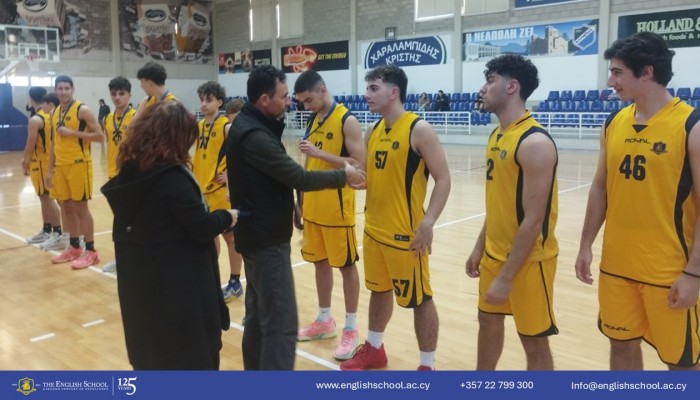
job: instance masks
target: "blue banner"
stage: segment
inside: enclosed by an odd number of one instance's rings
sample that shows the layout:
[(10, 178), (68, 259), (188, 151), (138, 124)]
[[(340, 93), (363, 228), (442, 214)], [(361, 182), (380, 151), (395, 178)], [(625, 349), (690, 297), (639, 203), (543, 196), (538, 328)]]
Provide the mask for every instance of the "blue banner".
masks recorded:
[(262, 372), (237, 372), (233, 371), (209, 372), (73, 371), (1, 371), (0, 376), (0, 399), (91, 399), (158, 399), (235, 398), (350, 399), (377, 400), (396, 399), (487, 399), (491, 400), (532, 399), (540, 400), (549, 398), (573, 400), (582, 399), (633, 399), (698, 398), (700, 394), (700, 383), (697, 372), (681, 372), (655, 371), (633, 372), (581, 371), (530, 372), (500, 371), (496, 372), (450, 371), (427, 372), (419, 371), (378, 371), (356, 372), (320, 371)]
[(598, 42), (597, 33), (599, 24), (598, 19), (516, 27), (464, 33), (462, 38), (463, 46), (463, 61), (474, 61), (484, 58), (490, 58), (502, 53), (514, 53), (526, 56), (589, 55), (598, 53)]
[(582, 1), (584, 0), (515, 0), (515, 9), (541, 6), (554, 5), (564, 3), (568, 3)]
[(371, 69), (379, 65), (394, 64), (401, 67), (412, 66), (419, 66), (441, 64), (445, 64), (447, 60), (446, 49), (444, 42), (439, 36), (424, 37), (376, 42), (372, 42), (368, 48), (365, 57), (365, 69)]

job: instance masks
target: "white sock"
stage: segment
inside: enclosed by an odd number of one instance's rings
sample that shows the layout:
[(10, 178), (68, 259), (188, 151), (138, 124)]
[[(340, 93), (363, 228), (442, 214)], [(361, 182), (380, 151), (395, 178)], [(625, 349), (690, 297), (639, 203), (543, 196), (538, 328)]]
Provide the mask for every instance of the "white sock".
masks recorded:
[(370, 330), (368, 332), (367, 341), (369, 344), (375, 348), (379, 349), (382, 345), (383, 341), (383, 332), (377, 332)]
[(319, 312), (317, 318), (317, 320), (323, 322), (327, 322), (331, 317), (331, 309), (332, 308), (329, 307), (325, 308), (319, 308)]
[(430, 367), (434, 367), (434, 365), (436, 353), (435, 351), (429, 352), (425, 352), (421, 351), (420, 354), (420, 365)]
[(355, 329), (356, 321), (356, 313), (347, 313), (346, 316), (344, 329), (351, 330)]

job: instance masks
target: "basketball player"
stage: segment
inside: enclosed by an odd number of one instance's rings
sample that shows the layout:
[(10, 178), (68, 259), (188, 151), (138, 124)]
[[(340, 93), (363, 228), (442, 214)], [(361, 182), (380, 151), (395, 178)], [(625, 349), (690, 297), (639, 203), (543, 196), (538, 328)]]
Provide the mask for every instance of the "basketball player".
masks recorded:
[(558, 333), (553, 314), (553, 288), (558, 250), (558, 244), (554, 234), (557, 217), (557, 191), (556, 170), (558, 159), (556, 146), (549, 134), (532, 116), (526, 108), (525, 102), (539, 84), (538, 71), (532, 62), (519, 55), (508, 54), (493, 59), (486, 64), (485, 83), (479, 92), (485, 110), (496, 114), (499, 124), (489, 137), (486, 149), (486, 220), (473, 250), (466, 262), (466, 275), (479, 279), (478, 339), (477, 370), (495, 370), (503, 349), (505, 315), (512, 315), (526, 356), (528, 370), (553, 370), (553, 362), (548, 336)]
[(56, 201), (50, 197), (48, 189), (45, 185), (44, 176), (48, 166), (48, 156), (50, 148), (50, 132), (51, 134), (50, 115), (43, 110), (43, 98), (46, 94), (46, 89), (39, 87), (32, 87), (29, 91), (30, 105), (38, 112), (29, 119), (27, 141), (25, 146), (22, 167), (24, 175), (29, 176), (40, 201), (43, 224), (42, 229), (35, 235), (26, 239), (28, 243), (35, 244), (43, 243), (50, 239), (52, 231), (57, 235), (61, 234), (60, 212)]
[[(61, 254), (52, 258), (54, 264), (70, 262), (73, 269), (84, 269), (99, 262), (99, 256), (94, 247), (94, 221), (87, 202), (92, 197), (92, 171), (91, 142), (103, 141), (103, 134), (94, 112), (73, 97), (74, 91), (73, 79), (64, 75), (55, 78), (55, 90), (60, 102), (51, 118), (52, 138), (48, 169), (45, 179), (47, 187), (52, 188), (56, 199), (61, 202), (64, 212), (64, 229), (70, 236), (68, 248)], [(78, 233), (84, 234), (85, 244), (85, 251), (80, 246)]]
[[(200, 109), (205, 117), (198, 123), (199, 135), (195, 143), (196, 148), (193, 158), (193, 173), (201, 189), (210, 211), (221, 210), (229, 210), (231, 206), (228, 198), (226, 164), (226, 157), (223, 148), (224, 141), (231, 126), (227, 117), (219, 113), (226, 97), (224, 88), (216, 82), (210, 81), (198, 87), (198, 95), (200, 99)], [(240, 281), (242, 262), (242, 257), (235, 249), (232, 229), (228, 229), (221, 234), (227, 244), (230, 267), (230, 278), (223, 290), (224, 298), (227, 302), (234, 298), (243, 295), (243, 288)], [(215, 240), (217, 255), (220, 249), (218, 235)]]
[[(108, 113), (102, 123), (105, 128), (106, 139), (107, 143), (107, 162), (108, 180), (117, 176), (119, 172), (119, 168), (117, 164), (117, 158), (120, 144), (126, 137), (127, 129), (131, 122), (136, 110), (130, 106), (131, 92), (131, 84), (128, 79), (121, 77), (116, 77), (109, 82), (108, 87), (110, 91), (110, 97), (115, 108), (113, 112)], [(103, 266), (103, 272), (114, 272), (116, 269), (116, 261), (110, 261)]]
[(140, 82), (142, 88), (146, 94), (146, 97), (142, 100), (136, 110), (144, 110), (159, 101), (177, 101), (177, 98), (169, 91), (165, 85), (165, 82), (167, 78), (167, 73), (165, 69), (162, 65), (155, 62), (147, 62), (137, 73), (137, 78)]
[[(352, 358), (339, 364), (342, 370), (362, 370), (385, 367), (388, 363), (383, 343), (383, 334), (392, 314), (394, 295), (399, 306), (413, 309), (415, 330), (420, 351), (419, 370), (433, 370), (438, 333), (438, 314), (432, 298), (428, 260), (431, 250), (434, 224), (445, 206), (449, 194), (451, 182), (445, 154), (432, 125), (402, 107), (406, 99), (407, 77), (403, 70), (394, 65), (382, 65), (368, 72), (365, 77), (367, 83), (366, 96), (369, 110), (381, 114), (382, 118), (368, 129), (365, 138), (367, 153), (367, 170), (364, 249), (365, 286), (371, 291), (369, 310), (369, 329), (367, 339)], [(427, 210), (423, 209), (429, 174), (435, 181)]]
[(698, 332), (698, 295), (700, 288), (700, 254), (697, 205), (700, 196), (700, 112), (668, 93), (666, 87), (672, 76), (672, 60), (675, 53), (667, 47), (665, 40), (656, 33), (642, 32), (615, 41), (603, 54), (609, 62), (608, 86), (613, 88), (623, 101), (632, 100), (632, 104), (609, 116), (601, 131), (598, 167), (590, 191), (578, 257), (575, 266), (578, 279), (590, 285), (593, 281), (591, 272), (592, 246), (600, 227), (605, 222), (598, 290), (600, 308), (598, 326), (602, 333), (610, 339), (610, 368), (614, 370), (643, 370), (641, 339), (651, 344), (670, 369), (699, 369), (700, 343)]
[[(305, 193), (302, 205), (302, 215), (304, 220), (303, 241), (301, 252), (305, 261), (314, 263), (319, 310), (316, 319), (298, 331), (298, 340), (303, 341), (336, 337), (336, 324), (331, 312), (331, 298), (333, 287), (333, 269), (338, 269), (342, 275), (346, 316), (341, 339), (334, 352), (334, 357), (342, 361), (351, 358), (359, 343), (359, 334), (356, 328), (356, 316), (359, 298), (360, 283), (356, 263), (358, 258), (355, 228), (355, 191), (348, 187)], [(306, 170), (330, 170), (344, 167), (345, 161), (357, 166), (364, 165), (364, 151), (361, 127), (358, 120), (344, 105), (335, 103), (322, 78), (317, 72), (310, 70), (300, 74), (295, 83), (296, 96), (306, 109), (314, 113), (308, 124), (305, 135), (299, 146), (301, 152), (307, 156)]]

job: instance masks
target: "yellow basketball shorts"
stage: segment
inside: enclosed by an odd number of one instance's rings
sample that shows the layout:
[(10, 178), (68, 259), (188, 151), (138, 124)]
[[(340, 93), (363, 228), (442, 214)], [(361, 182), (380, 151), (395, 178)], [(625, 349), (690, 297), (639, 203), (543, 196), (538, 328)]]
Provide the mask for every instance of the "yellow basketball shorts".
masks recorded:
[(505, 262), (484, 255), (481, 260), (480, 265), (479, 296), (478, 309), (485, 313), (512, 315), (518, 333), (523, 336), (549, 336), (558, 333), (553, 310), (553, 285), (556, 271), (557, 257), (545, 261), (525, 263), (513, 280), (509, 297), (504, 304), (496, 305), (486, 303), (485, 297), (491, 284), (499, 274)]
[(304, 260), (308, 262), (317, 262), (328, 259), (329, 264), (333, 267), (344, 267), (352, 265), (359, 259), (358, 255), (356, 235), (354, 227), (330, 227), (319, 225), (309, 221), (304, 221), (304, 227), (301, 253)]
[(57, 165), (54, 169), (52, 181), (53, 186), (52, 191), (55, 198), (60, 201), (66, 201), (70, 200), (77, 201), (81, 201), (90, 200), (92, 195), (93, 173), (91, 161), (87, 161), (68, 165)]
[(599, 328), (604, 335), (611, 339), (624, 341), (642, 338), (655, 348), (661, 360), (667, 364), (684, 368), (689, 368), (696, 364), (700, 357), (700, 332), (698, 328), (698, 317), (700, 301), (691, 309), (670, 309), (668, 303), (669, 288), (646, 284), (603, 273), (601, 272), (599, 280), (599, 301), (600, 305)]
[(226, 186), (222, 186), (214, 192), (204, 194), (205, 200), (210, 211), (221, 210), (231, 210), (231, 204), (228, 198), (228, 189)]
[(363, 243), (365, 286), (370, 290), (376, 292), (385, 292), (393, 289), (398, 306), (406, 308), (413, 308), (432, 298), (433, 293), (430, 284), (429, 262), (427, 251), (416, 257), (414, 252), (385, 245), (375, 240), (365, 233)]
[(45, 176), (47, 165), (47, 161), (37, 160), (32, 160), (29, 167), (31, 181), (37, 195), (41, 196), (49, 194), (49, 190), (45, 187)]

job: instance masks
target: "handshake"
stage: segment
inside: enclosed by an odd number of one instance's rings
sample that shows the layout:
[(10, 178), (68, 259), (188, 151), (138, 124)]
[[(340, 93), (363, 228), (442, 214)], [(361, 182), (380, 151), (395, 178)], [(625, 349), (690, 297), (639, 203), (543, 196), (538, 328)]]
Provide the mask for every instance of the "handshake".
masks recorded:
[(346, 160), (344, 169), (346, 173), (346, 182), (351, 188), (356, 189), (366, 189), (366, 172), (362, 170), (357, 167), (352, 165)]

